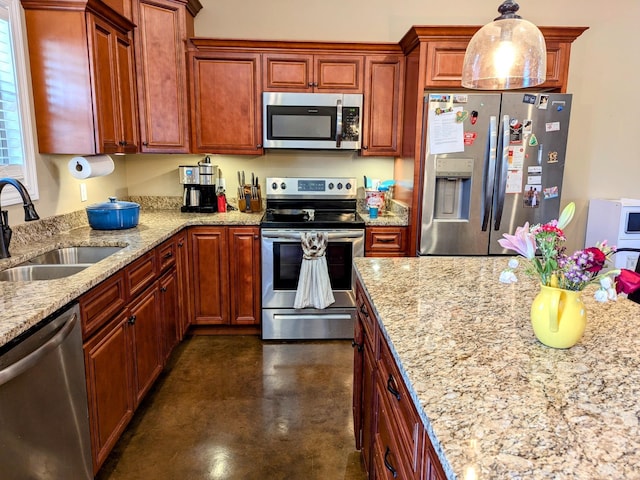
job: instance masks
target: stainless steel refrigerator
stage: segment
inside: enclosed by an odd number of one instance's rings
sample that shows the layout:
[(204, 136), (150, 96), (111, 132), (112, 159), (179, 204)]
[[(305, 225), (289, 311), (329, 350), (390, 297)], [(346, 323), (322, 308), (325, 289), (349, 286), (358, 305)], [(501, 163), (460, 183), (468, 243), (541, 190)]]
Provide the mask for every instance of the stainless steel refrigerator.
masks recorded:
[(425, 93), (423, 150), (425, 154), (420, 255), (480, 255), (509, 253), (496, 242), (505, 233), (512, 233), (527, 221), (531, 224), (543, 223), (558, 217), (559, 213), (572, 96), (568, 94), (519, 93)]

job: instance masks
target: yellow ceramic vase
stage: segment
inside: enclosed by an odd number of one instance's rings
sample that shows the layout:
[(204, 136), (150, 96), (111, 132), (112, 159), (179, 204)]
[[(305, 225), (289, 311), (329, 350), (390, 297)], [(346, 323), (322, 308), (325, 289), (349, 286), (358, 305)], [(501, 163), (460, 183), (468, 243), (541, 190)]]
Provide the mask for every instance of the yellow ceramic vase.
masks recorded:
[(541, 285), (541, 290), (533, 301), (531, 308), (531, 319), (534, 332), (540, 342), (550, 347), (557, 348), (568, 348), (574, 345), (582, 338), (586, 325), (586, 311), (581, 298), (581, 292)]

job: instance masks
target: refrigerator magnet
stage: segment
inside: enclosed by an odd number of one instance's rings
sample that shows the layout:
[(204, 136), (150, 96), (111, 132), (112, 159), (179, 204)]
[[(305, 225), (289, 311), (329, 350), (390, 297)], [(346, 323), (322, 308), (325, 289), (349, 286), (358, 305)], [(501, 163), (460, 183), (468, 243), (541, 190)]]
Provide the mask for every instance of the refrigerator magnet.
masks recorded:
[(538, 145), (538, 141), (536, 136), (535, 134), (531, 134), (531, 135), (529, 138), (528, 145), (532, 147), (536, 146)]
[(558, 153), (557, 151), (553, 151), (548, 153), (548, 158), (547, 163), (557, 163), (558, 161)]
[(526, 137), (527, 136), (532, 134), (532, 120), (530, 119), (525, 119), (523, 125), (523, 133)]
[(477, 133), (475, 132), (464, 132), (464, 145), (469, 146), (473, 145), (477, 137)]
[(478, 116), (478, 112), (474, 110), (471, 113), (471, 117), (470, 121), (472, 125), (475, 125), (477, 121)]
[(547, 94), (541, 94), (539, 97), (538, 108), (546, 110), (548, 105), (549, 95)]
[(522, 144), (523, 140), (523, 124), (519, 120), (514, 118), (510, 120), (509, 127), (509, 139), (510, 145), (517, 145)]
[(543, 195), (544, 199), (546, 199), (557, 198), (559, 194), (559, 190), (557, 186), (553, 186), (553, 187), (544, 188), (543, 191)]
[(540, 201), (540, 193), (541, 185), (531, 185), (527, 184), (525, 187), (525, 192), (523, 196), (523, 206), (530, 208), (538, 208)]
[(530, 104), (535, 105), (537, 98), (538, 97), (534, 94), (524, 94), (523, 97), (523, 103), (527, 103)]
[(469, 112), (462, 110), (456, 112), (456, 116), (455, 119), (457, 123), (463, 123), (469, 116)]

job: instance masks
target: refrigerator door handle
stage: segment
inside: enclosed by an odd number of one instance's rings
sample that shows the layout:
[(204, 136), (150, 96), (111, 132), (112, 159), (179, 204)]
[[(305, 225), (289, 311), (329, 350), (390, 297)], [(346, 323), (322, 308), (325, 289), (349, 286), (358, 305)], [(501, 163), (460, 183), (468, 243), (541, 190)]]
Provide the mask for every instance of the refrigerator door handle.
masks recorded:
[(508, 157), (509, 151), (508, 147), (509, 143), (509, 127), (510, 119), (508, 115), (504, 115), (502, 123), (502, 132), (501, 141), (498, 146), (498, 149), (501, 153), (501, 157), (498, 165), (496, 177), (498, 182), (497, 187), (497, 194), (495, 208), (495, 215), (494, 230), (499, 230), (504, 207), (506, 184), (507, 177), (506, 172), (508, 165)]
[(483, 210), (482, 231), (487, 231), (489, 223), (491, 208), (492, 195), (494, 188), (494, 184), (496, 171), (495, 167), (496, 163), (498, 135), (497, 116), (490, 116), (489, 123), (489, 136), (485, 158), (485, 171), (484, 173), (485, 183), (483, 191), (484, 199), (482, 206)]

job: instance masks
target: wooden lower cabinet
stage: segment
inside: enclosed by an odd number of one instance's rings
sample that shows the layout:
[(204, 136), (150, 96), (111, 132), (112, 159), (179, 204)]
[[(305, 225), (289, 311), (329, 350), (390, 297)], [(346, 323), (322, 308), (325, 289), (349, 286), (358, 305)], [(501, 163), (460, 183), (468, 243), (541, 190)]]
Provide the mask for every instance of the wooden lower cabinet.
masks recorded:
[(127, 313), (123, 311), (117, 315), (99, 332), (84, 344), (84, 352), (92, 449), (93, 469), (94, 475), (105, 460), (132, 417), (134, 410), (134, 396), (132, 391), (133, 379), (133, 368), (131, 342), (131, 331)]
[(165, 364), (174, 348), (175, 348), (181, 339), (182, 317), (181, 317), (179, 301), (179, 283), (177, 270), (174, 268), (164, 274), (159, 280), (160, 311), (161, 325), (161, 355), (162, 363)]
[(179, 340), (182, 340), (190, 324), (191, 318), (191, 308), (190, 295), (191, 291), (190, 270), (189, 272), (190, 258), (188, 244), (188, 235), (186, 229), (175, 235), (176, 247), (176, 269), (178, 280), (178, 295), (179, 313), (180, 317), (178, 326)]
[(136, 408), (150, 388), (162, 369), (163, 363), (160, 353), (161, 347), (160, 296), (159, 288), (155, 283), (129, 306), (129, 321), (132, 326), (132, 338), (135, 380), (134, 387)]
[(203, 326), (220, 327), (208, 332), (231, 333), (238, 327), (249, 327), (253, 333), (257, 333), (260, 323), (260, 240), (258, 227), (192, 227), (189, 232), (189, 246), (191, 253), (191, 284), (193, 288), (193, 312), (192, 325)]
[(407, 256), (407, 247), (408, 227), (366, 227), (365, 232), (365, 256), (376, 257)]
[(354, 425), (356, 436), (356, 447), (361, 449), (363, 463), (370, 479), (395, 479), (442, 480), (446, 478), (416, 408), (379, 326), (379, 322), (360, 282), (356, 286), (356, 301), (358, 312), (354, 335), (354, 395), (353, 399)]

